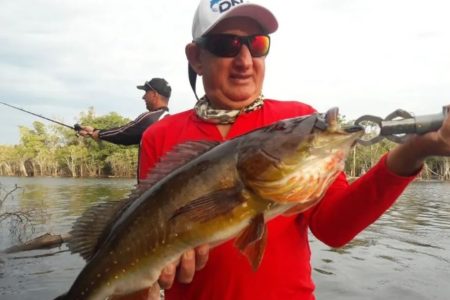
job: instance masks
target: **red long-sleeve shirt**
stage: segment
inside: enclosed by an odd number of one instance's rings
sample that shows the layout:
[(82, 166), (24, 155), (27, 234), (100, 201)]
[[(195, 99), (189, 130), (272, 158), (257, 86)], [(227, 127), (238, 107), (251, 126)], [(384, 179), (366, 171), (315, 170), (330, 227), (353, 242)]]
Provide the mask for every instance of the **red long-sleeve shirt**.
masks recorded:
[[(310, 250), (308, 239), (308, 228), (320, 240), (330, 246), (337, 247), (344, 245), (386, 211), (414, 177), (399, 177), (388, 170), (384, 158), (362, 177), (349, 185), (343, 173), (333, 183), (320, 203), (304, 213), (289, 217), (280, 216), (268, 222), (268, 240), (263, 259), (258, 270), (253, 272), (248, 261), (234, 246), (232, 240), (211, 250), (208, 262), (204, 269), (196, 272), (194, 279), (189, 285), (176, 282), (172, 288), (166, 291), (166, 299), (193, 299), (197, 300), (224, 299), (314, 299), (314, 284), (311, 277)], [(223, 138), (215, 125), (200, 120), (192, 110), (167, 117), (145, 131), (141, 144), (141, 153), (140, 178), (145, 178), (149, 171), (160, 158), (177, 144), (192, 140), (205, 140), (224, 141), (243, 134), (251, 130), (265, 126), (282, 119), (315, 113), (312, 107), (298, 102), (266, 100), (262, 109), (240, 115), (232, 126), (227, 137)]]

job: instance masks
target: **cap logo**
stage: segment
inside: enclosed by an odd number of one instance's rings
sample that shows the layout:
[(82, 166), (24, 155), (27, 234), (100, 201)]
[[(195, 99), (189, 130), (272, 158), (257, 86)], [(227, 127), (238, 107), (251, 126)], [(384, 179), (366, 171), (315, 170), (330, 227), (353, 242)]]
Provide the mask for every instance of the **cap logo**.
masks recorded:
[(244, 2), (244, 0), (224, 0), (226, 1), (218, 0), (210, 0), (210, 7), (213, 12), (217, 12), (222, 13), (227, 11), (231, 8)]

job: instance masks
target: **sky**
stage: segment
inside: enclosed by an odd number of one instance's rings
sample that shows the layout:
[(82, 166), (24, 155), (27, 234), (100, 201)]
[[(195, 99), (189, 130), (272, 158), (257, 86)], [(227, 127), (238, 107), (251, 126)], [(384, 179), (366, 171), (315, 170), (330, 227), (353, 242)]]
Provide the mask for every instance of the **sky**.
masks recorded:
[[(81, 113), (93, 107), (97, 116), (115, 112), (132, 120), (145, 110), (142, 91), (135, 88), (153, 77), (164, 77), (172, 85), (172, 95), (169, 105), (172, 114), (194, 107), (195, 99), (188, 81), (184, 47), (191, 39), (192, 18), (199, 0), (168, 1), (144, 0), (125, 1), (121, 0), (0, 0), (0, 101), (72, 125), (78, 122)], [(284, 0), (277, 1), (261, 0), (257, 2), (271, 9), (279, 21), (279, 30), (271, 35), (271, 49), (266, 61), (266, 72), (263, 93), (267, 98), (283, 100), (298, 100), (312, 105), (320, 112), (336, 106), (347, 119), (354, 119), (367, 114), (383, 117), (400, 108), (418, 115), (439, 113), (450, 101), (450, 3), (446, 0)], [(19, 144), (19, 125), (31, 128), (34, 121), (50, 122), (0, 104), (0, 145)], [(198, 94), (203, 95), (202, 85), (197, 85)]]

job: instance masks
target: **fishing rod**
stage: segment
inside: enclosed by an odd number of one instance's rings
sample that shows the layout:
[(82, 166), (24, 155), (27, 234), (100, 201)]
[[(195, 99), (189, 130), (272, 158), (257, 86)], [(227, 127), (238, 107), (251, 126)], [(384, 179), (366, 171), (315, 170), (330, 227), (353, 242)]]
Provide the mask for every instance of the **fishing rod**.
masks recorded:
[(32, 112), (26, 110), (0, 101), (0, 104), (2, 104), (18, 110), (28, 113), (33, 115), (44, 119), (49, 121), (74, 130), (78, 132), (79, 131), (82, 129), (80, 125), (78, 124), (76, 124), (73, 126), (68, 125), (63, 123), (46, 117)]

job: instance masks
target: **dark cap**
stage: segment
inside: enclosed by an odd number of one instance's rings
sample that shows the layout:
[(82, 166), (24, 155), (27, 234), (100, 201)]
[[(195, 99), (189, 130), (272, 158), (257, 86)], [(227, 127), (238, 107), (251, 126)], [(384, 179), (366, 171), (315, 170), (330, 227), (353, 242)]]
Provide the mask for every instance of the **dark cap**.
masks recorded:
[(156, 92), (165, 97), (170, 98), (171, 92), (171, 88), (169, 84), (165, 79), (161, 78), (154, 78), (149, 81), (145, 81), (144, 85), (138, 86), (137, 87), (137, 88), (145, 91), (152, 90), (156, 91)]

